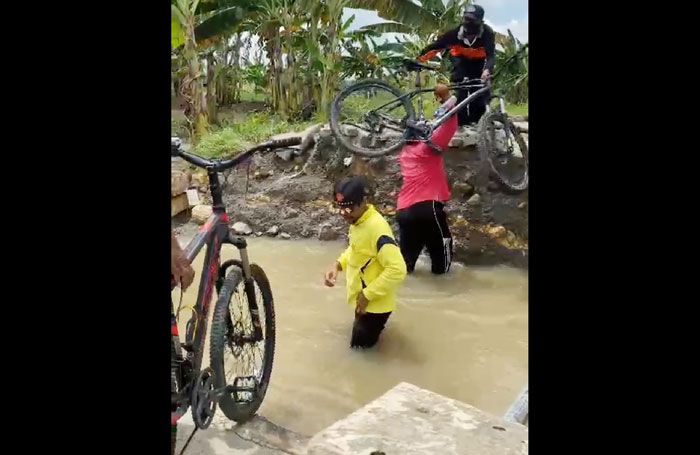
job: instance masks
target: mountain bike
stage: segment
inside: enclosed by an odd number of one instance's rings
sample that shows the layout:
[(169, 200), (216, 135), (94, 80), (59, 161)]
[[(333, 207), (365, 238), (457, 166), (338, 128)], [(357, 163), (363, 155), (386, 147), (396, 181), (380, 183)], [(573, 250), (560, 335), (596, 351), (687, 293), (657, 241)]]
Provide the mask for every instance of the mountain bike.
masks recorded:
[[(439, 67), (407, 59), (402, 62), (405, 68), (416, 73), (415, 83), (416, 89), (405, 94), (393, 86), (379, 79), (366, 79), (350, 85), (340, 92), (332, 103), (330, 126), (335, 137), (345, 148), (361, 156), (378, 157), (397, 151), (408, 142), (424, 142), (437, 153), (443, 152), (430, 141), (432, 132), (479, 97), (485, 95), (489, 96), (487, 111), (481, 118), (476, 128), (477, 144), (481, 159), (489, 164), (490, 169), (507, 189), (520, 192), (528, 187), (528, 146), (506, 111), (503, 97), (490, 95), (491, 84), (480, 79), (468, 79), (448, 85), (449, 90), (469, 90), (469, 96), (432, 120), (426, 120), (422, 93), (433, 92), (434, 87), (423, 88), (421, 70), (439, 71)], [(498, 107), (492, 108), (491, 101), (498, 98)]]
[[(171, 421), (173, 427), (172, 448), (174, 452), (177, 421), (191, 408), (196, 430), (209, 428), (218, 406), (227, 418), (240, 423), (252, 418), (261, 405), (269, 383), (272, 369), (275, 345), (275, 316), (272, 292), (269, 281), (262, 268), (249, 260), (246, 239), (235, 235), (229, 228), (229, 219), (223, 199), (219, 173), (231, 169), (249, 159), (253, 153), (297, 145), (302, 138), (294, 137), (289, 139), (266, 142), (241, 153), (229, 160), (210, 160), (185, 152), (179, 139), (171, 138), (171, 154), (207, 171), (213, 204), (213, 213), (183, 251), (191, 263), (205, 245), (206, 251), (195, 305), (183, 308), (182, 301), (171, 315)], [(202, 364), (210, 305), (214, 288), (217, 294), (210, 330), (210, 366), (202, 369)], [(180, 339), (177, 322), (180, 312), (189, 308), (193, 314), (187, 322), (184, 343)], [(220, 253), (223, 244), (230, 244), (238, 249), (241, 258), (220, 262)]]

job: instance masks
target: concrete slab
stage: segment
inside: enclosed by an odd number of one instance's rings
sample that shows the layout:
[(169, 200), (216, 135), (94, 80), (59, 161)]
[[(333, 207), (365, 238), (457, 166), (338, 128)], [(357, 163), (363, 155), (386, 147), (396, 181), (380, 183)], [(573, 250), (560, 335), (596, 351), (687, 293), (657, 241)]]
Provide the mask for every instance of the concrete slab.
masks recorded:
[[(262, 455), (277, 455), (281, 454), (302, 455), (306, 453), (305, 448), (309, 438), (278, 426), (262, 417), (257, 416), (245, 424), (238, 425), (225, 418), (218, 410), (213, 422), (207, 430), (198, 430), (195, 434), (185, 452), (186, 455), (217, 455), (221, 454)], [(194, 429), (194, 425), (189, 412), (178, 423), (176, 454), (178, 454)]]
[(344, 454), (369, 455), (375, 452), (387, 455), (465, 455), (523, 455), (528, 453), (528, 428), (522, 425), (505, 421), (464, 403), (437, 394), (408, 383), (401, 383), (384, 395), (312, 437), (308, 446), (308, 455), (337, 455)]

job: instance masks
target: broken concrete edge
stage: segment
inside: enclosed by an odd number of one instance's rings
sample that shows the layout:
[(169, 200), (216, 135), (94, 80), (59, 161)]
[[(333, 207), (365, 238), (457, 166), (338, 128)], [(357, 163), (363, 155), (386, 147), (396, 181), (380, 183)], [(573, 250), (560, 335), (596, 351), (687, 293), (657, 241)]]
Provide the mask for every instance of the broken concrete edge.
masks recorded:
[(469, 405), (408, 383), (402, 382), (377, 399), (313, 436), (309, 442), (307, 455), (369, 454), (374, 451), (407, 455), (421, 455), (471, 453), (483, 455), (528, 454), (528, 428), (518, 423), (509, 422)]
[(529, 407), (529, 400), (528, 385), (525, 385), (513, 403), (504, 415), (504, 420), (524, 424), (528, 421)]
[[(311, 438), (280, 426), (259, 415), (254, 416), (249, 422), (238, 424), (229, 420), (218, 411), (212, 424), (207, 430), (200, 430), (195, 433), (189, 446), (187, 452), (196, 445), (209, 447), (201, 453), (224, 453), (214, 449), (215, 446), (226, 446), (230, 448), (231, 444), (213, 444), (216, 439), (227, 441), (237, 439), (242, 443), (246, 443), (250, 446), (257, 446), (264, 453), (277, 452), (292, 455), (305, 455), (308, 442)], [(189, 411), (178, 423), (177, 438), (177, 454), (181, 449), (194, 430), (194, 425)]]

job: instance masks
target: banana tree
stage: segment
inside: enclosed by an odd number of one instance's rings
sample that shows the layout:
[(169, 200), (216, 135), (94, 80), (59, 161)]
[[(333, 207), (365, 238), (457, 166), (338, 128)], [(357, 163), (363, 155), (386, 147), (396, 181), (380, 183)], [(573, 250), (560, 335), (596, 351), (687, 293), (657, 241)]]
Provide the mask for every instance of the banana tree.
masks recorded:
[(386, 22), (368, 25), (362, 28), (383, 33), (391, 32), (395, 33), (414, 34), (424, 38), (433, 37), (449, 28), (457, 26), (460, 21), (462, 8), (472, 2), (468, 0), (449, 0), (446, 5), (442, 0), (423, 0), (420, 5), (410, 0), (352, 0), (350, 7), (376, 10), (380, 17), (390, 22)]
[[(188, 130), (192, 141), (196, 141), (208, 131), (208, 117), (203, 82), (203, 75), (197, 50), (195, 34), (195, 29), (197, 22), (197, 9), (199, 5), (199, 0), (173, 0), (171, 6), (172, 16), (179, 23), (179, 27), (171, 27), (171, 33), (175, 32), (175, 36), (171, 36), (171, 44), (182, 41), (183, 47), (182, 54), (188, 65), (188, 71), (181, 81), (180, 86), (180, 95), (186, 104), (185, 113), (188, 123)], [(180, 36), (176, 36), (178, 32), (182, 32)], [(175, 21), (171, 20), (171, 24)]]
[(208, 101), (213, 104), (216, 99), (216, 84), (214, 78), (216, 71), (216, 61), (213, 54), (204, 53), (207, 59), (208, 97), (204, 89), (204, 80), (205, 76), (202, 65), (200, 51), (216, 45), (226, 38), (245, 18), (255, 6), (246, 0), (171, 0), (171, 45), (174, 50), (178, 48), (187, 62), (188, 73), (180, 83), (180, 93), (186, 104), (185, 115), (188, 120), (190, 136), (194, 142), (208, 131), (209, 122)]
[(528, 99), (528, 44), (524, 45), (513, 36), (512, 32), (508, 29), (506, 37), (497, 39), (501, 49), (497, 49), (496, 62), (496, 72), (494, 76), (494, 83), (496, 88), (503, 91), (507, 100), (513, 103), (525, 103)]

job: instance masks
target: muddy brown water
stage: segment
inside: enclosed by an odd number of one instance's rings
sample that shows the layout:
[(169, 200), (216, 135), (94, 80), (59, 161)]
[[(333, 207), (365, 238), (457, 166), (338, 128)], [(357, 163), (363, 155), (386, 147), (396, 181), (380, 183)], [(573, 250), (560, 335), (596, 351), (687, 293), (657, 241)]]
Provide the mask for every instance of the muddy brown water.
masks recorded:
[[(407, 278), (398, 295), (398, 309), (391, 317), (376, 350), (356, 353), (348, 347), (354, 310), (345, 304), (344, 278), (333, 288), (324, 287), (322, 275), (344, 248), (343, 242), (290, 241), (251, 237), (249, 249), (251, 260), (262, 266), (270, 280), (275, 301), (277, 340), (271, 383), (259, 413), (279, 425), (310, 436), (380, 396), (402, 380), (470, 404), (496, 415), (502, 415), (527, 381), (528, 319), (527, 275), (525, 271), (506, 267), (464, 267), (456, 263), (447, 276), (431, 276), (427, 259), (421, 257), (415, 273)], [(193, 303), (197, 293), (193, 286), (184, 296), (184, 304)], [(226, 246), (222, 253), (224, 260), (238, 256), (234, 248)], [(194, 263), (199, 278), (203, 256), (203, 251)], [(180, 292), (174, 291), (175, 303)], [(190, 316), (183, 312), (181, 320)]]

